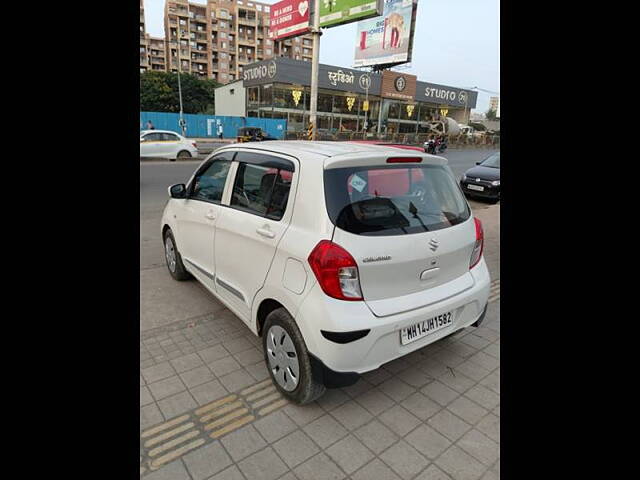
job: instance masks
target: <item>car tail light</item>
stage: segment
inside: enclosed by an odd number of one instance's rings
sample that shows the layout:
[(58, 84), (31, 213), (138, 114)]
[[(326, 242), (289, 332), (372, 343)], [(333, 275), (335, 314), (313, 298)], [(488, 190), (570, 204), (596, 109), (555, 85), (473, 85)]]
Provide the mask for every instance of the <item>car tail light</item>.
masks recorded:
[(470, 264), (469, 268), (471, 269), (478, 264), (482, 256), (483, 251), (484, 237), (483, 229), (482, 224), (480, 220), (474, 217), (475, 227), (475, 236), (476, 238), (474, 248), (471, 255)]
[(322, 240), (315, 247), (308, 257), (308, 261), (324, 293), (333, 298), (344, 300), (354, 301), (363, 300), (360, 285), (358, 268), (354, 259), (345, 249), (330, 241), (326, 240)]
[(421, 157), (389, 157), (391, 158), (387, 158), (387, 163), (421, 163), (422, 159)]

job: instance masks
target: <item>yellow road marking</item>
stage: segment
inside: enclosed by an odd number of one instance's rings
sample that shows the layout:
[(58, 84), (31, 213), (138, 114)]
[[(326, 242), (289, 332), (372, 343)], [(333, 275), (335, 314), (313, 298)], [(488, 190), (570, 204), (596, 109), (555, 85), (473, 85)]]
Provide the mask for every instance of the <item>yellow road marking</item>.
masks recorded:
[(236, 402), (223, 406), (223, 407), (200, 418), (201, 423), (205, 423), (214, 418), (223, 414), (234, 410), (239, 407), (243, 405), (241, 401), (236, 401)]
[(214, 439), (238, 428), (245, 424), (251, 422), (256, 418), (252, 415), (248, 415), (250, 416), (243, 417), (230, 424), (227, 425), (221, 429), (215, 431), (210, 434), (210, 437)]
[(284, 398), (258, 411), (258, 415), (263, 416), (287, 404), (288, 400)]
[(246, 400), (250, 402), (264, 396), (268, 394), (276, 391), (276, 387), (272, 385), (271, 387), (266, 388), (251, 395), (246, 397)]
[(247, 395), (261, 389), (266, 386), (272, 383), (270, 379), (266, 380), (245, 389), (240, 392), (241, 395)]
[(180, 423), (181, 423), (189, 418), (189, 415), (184, 415), (177, 418), (155, 427), (150, 429), (146, 431), (141, 434), (141, 438), (145, 438), (153, 435), (164, 430)]
[(157, 458), (150, 462), (149, 467), (154, 470), (158, 468), (164, 464), (172, 461), (177, 458), (181, 456), (185, 453), (198, 447), (205, 443), (205, 439), (198, 439), (185, 445), (167, 454)]
[(198, 436), (200, 434), (198, 430), (194, 430), (182, 436), (178, 437), (171, 441), (161, 445), (149, 451), (149, 456), (154, 457), (159, 454), (176, 446), (186, 441)]
[(144, 447), (150, 447), (182, 432), (188, 430), (193, 427), (194, 427), (194, 423), (190, 422), (180, 426), (177, 428), (167, 432), (157, 437), (155, 437), (145, 442)]
[(255, 409), (265, 405), (281, 397), (281, 396), (279, 392), (275, 392), (252, 405), (253, 408)]
[(195, 411), (195, 415), (199, 416), (219, 406), (229, 402), (236, 399), (237, 395), (233, 394), (233, 395), (228, 396), (213, 402), (200, 408)]
[(228, 414), (223, 417), (208, 424), (204, 426), (204, 431), (210, 430), (226, 423), (231, 420), (241, 416), (249, 412), (247, 408), (242, 408)]

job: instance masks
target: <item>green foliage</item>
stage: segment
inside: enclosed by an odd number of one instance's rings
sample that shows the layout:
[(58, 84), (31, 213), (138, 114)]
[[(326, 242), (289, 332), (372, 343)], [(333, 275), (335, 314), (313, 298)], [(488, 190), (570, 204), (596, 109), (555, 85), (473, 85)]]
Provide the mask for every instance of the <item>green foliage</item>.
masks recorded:
[[(175, 73), (152, 71), (140, 73), (140, 111), (169, 112), (180, 112), (178, 81), (178, 75)], [(180, 73), (180, 80), (182, 91), (183, 113), (214, 113), (214, 89), (222, 84), (208, 79), (202, 79), (194, 75), (186, 73)]]
[(496, 120), (496, 110), (491, 109), (487, 111), (485, 115), (487, 119), (488, 120), (492, 120), (490, 121)]

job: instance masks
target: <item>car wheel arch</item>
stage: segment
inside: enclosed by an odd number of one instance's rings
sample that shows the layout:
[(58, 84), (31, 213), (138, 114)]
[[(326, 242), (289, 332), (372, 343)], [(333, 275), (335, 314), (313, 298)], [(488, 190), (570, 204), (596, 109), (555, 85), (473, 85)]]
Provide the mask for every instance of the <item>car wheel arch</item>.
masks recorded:
[(272, 298), (266, 298), (261, 301), (256, 313), (256, 329), (258, 336), (262, 336), (262, 330), (267, 317), (271, 312), (277, 309), (282, 308), (286, 310), (291, 314), (287, 308), (283, 304), (276, 300)]

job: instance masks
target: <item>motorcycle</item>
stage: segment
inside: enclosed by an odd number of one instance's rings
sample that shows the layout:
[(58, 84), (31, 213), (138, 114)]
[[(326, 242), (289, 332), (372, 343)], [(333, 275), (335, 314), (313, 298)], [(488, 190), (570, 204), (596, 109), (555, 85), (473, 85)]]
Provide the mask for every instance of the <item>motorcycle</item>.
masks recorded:
[(440, 153), (444, 152), (447, 148), (447, 142), (444, 140), (437, 145), (437, 149), (438, 153)]
[(425, 152), (429, 154), (436, 154), (436, 144), (435, 140), (431, 139), (424, 143)]

